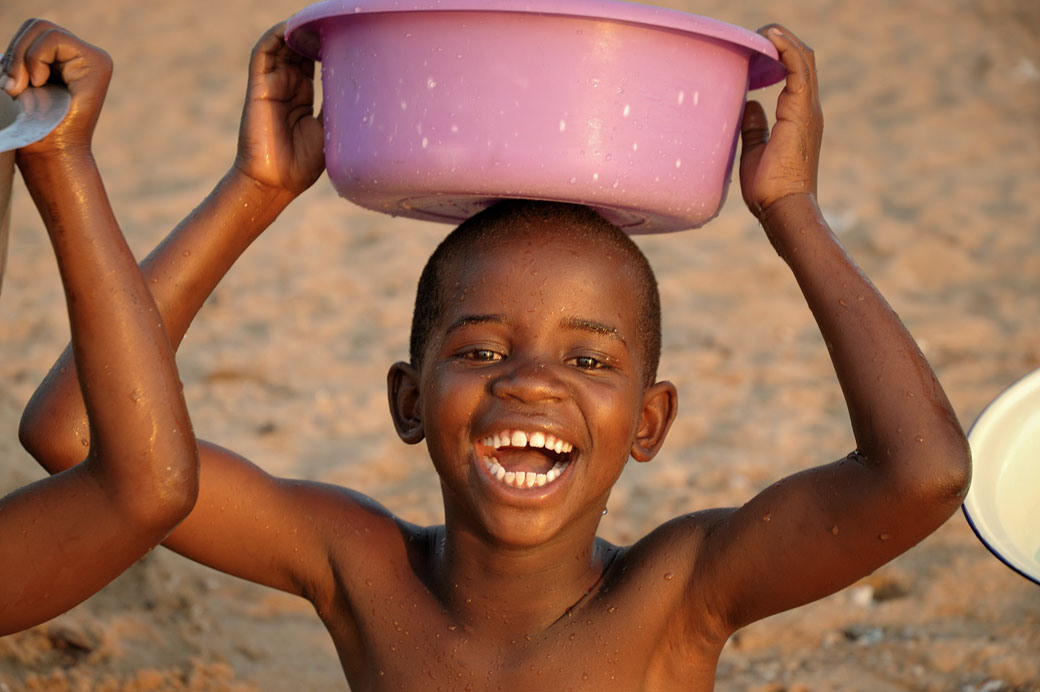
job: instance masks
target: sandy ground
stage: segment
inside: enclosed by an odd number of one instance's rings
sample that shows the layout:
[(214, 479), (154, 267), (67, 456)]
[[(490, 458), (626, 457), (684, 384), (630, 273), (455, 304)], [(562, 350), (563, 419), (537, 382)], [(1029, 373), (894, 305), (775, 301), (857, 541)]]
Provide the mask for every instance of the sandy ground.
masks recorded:
[[(843, 241), (918, 337), (966, 428), (995, 394), (1040, 364), (1040, 9), (1035, 0), (880, 0), (870, 3), (794, 0), (672, 0), (666, 4), (753, 28), (775, 19), (789, 25), (816, 49), (827, 125), (819, 197)], [(405, 356), (412, 291), (422, 262), (448, 227), (380, 216), (342, 201), (324, 178), (265, 234), (215, 292), (186, 339), (179, 361), (197, 433), (243, 453), (273, 472), (351, 485), (414, 522), (440, 521), (439, 488), (422, 450), (396, 441), (384, 403), (384, 366)], [(666, 314), (663, 372), (683, 393), (681, 415), (659, 460), (627, 471), (611, 500), (602, 534), (628, 543), (667, 518), (695, 508), (736, 504), (781, 475), (844, 455), (852, 446), (847, 417), (823, 345), (788, 272), (771, 250), (734, 189), (721, 216), (701, 231), (639, 240), (659, 273)], [(719, 691), (1040, 690), (1040, 588), (1011, 572), (984, 550), (959, 513), (919, 546), (860, 583), (819, 603), (756, 624), (735, 635), (719, 663)], [(206, 194), (232, 161), (248, 51), (263, 29), (303, 7), (292, 0), (144, 3), (133, 0), (6, 0), (0, 7), (2, 40), (33, 13), (53, 19), (112, 52), (116, 74), (95, 145), (112, 199), (132, 248), (141, 257)], [(306, 602), (210, 571), (160, 548), (91, 600), (53, 622), (0, 640), (0, 690), (346, 690), (330, 639)], [(68, 336), (52, 252), (20, 180), (15, 187), (11, 249), (0, 314), (0, 490), (5, 492), (42, 475), (14, 438), (21, 409)]]

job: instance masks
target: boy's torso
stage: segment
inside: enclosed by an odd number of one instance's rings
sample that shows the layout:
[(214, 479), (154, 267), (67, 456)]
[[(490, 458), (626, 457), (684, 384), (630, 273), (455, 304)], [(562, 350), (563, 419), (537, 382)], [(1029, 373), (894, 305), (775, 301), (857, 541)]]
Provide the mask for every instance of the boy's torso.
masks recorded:
[[(366, 554), (382, 557), (340, 569), (333, 558), (337, 595), (318, 610), (335, 642), (352, 690), (369, 690), (655, 690), (711, 690), (719, 651), (725, 639), (710, 636), (704, 623), (692, 622), (688, 589), (692, 558), (687, 543), (692, 534), (684, 529), (671, 536), (656, 536), (628, 549), (615, 548), (616, 555), (594, 589), (548, 626), (527, 631), (493, 612), (464, 621), (448, 609), (421, 575), (430, 573), (422, 558), (430, 552), (405, 542)], [(498, 594), (496, 598), (509, 599), (511, 594)]]

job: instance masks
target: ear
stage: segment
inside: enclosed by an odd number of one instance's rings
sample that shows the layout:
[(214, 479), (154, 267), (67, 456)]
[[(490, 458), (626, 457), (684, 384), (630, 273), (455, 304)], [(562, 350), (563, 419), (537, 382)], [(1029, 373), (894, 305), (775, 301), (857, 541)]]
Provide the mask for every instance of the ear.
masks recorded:
[(398, 362), (390, 367), (387, 378), (388, 396), (391, 414), (397, 434), (407, 444), (417, 444), (425, 438), (420, 409), (419, 382), (418, 373), (414, 367), (404, 362)]
[(639, 423), (631, 451), (632, 458), (639, 462), (648, 462), (656, 456), (663, 443), (677, 412), (677, 390), (671, 382), (662, 381), (654, 384), (645, 390)]

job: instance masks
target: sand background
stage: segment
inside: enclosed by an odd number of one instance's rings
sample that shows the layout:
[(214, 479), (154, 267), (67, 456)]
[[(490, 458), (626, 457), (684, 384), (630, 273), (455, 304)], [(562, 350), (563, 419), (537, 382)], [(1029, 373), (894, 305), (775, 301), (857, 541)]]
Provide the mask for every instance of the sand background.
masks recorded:
[[(870, 4), (820, 0), (672, 1), (661, 3), (753, 28), (774, 20), (787, 24), (816, 49), (826, 121), (820, 203), (845, 244), (919, 339), (965, 426), (1006, 386), (1040, 365), (1040, 5), (1033, 0), (879, 0)], [(179, 362), (197, 434), (244, 454), (272, 472), (351, 485), (415, 522), (440, 522), (439, 486), (421, 448), (405, 447), (394, 435), (385, 407), (384, 367), (404, 357), (414, 284), (423, 261), (448, 227), (381, 216), (340, 200), (324, 177), (253, 246), (210, 298), (180, 351)], [(627, 470), (611, 500), (601, 533), (628, 543), (669, 517), (700, 507), (739, 504), (777, 477), (844, 455), (852, 446), (847, 417), (822, 342), (786, 268), (772, 251), (734, 188), (720, 217), (700, 231), (639, 239), (659, 274), (664, 304), (665, 352), (661, 370), (681, 391), (681, 414), (659, 459)], [(854, 587), (810, 606), (757, 623), (736, 635), (719, 663), (719, 691), (1040, 690), (1040, 589), (994, 560), (958, 514), (922, 544)], [(0, 38), (4, 43), (25, 17), (43, 15), (110, 51), (117, 68), (96, 138), (96, 151), (114, 206), (133, 250), (142, 257), (211, 189), (233, 159), (249, 49), (265, 28), (303, 7), (292, 0), (150, 3), (133, 0), (6, 0), (0, 7)], [(0, 640), (0, 690), (346, 690), (331, 641), (308, 603), (210, 571), (160, 548), (91, 600), (50, 623)], [(0, 492), (42, 476), (15, 440), (19, 412), (68, 337), (66, 318), (54, 261), (36, 212), (19, 180), (15, 186), (8, 272), (0, 301)], [(776, 90), (755, 94), (772, 105)]]

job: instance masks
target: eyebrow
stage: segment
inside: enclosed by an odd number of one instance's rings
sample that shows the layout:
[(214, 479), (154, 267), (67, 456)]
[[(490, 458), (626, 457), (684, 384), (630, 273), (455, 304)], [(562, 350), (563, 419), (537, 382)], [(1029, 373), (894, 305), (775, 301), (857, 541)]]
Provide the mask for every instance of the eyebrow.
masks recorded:
[[(588, 319), (571, 317), (562, 319), (559, 324), (560, 328), (570, 330), (581, 331), (606, 336), (616, 340), (627, 347), (627, 343), (616, 326)], [(503, 315), (491, 313), (489, 314), (470, 314), (461, 316), (449, 325), (445, 333), (449, 334), (456, 330), (470, 325), (490, 323), (501, 324), (507, 324), (511, 321)]]
[(566, 318), (560, 321), (561, 328), (583, 331), (610, 337), (618, 341), (623, 345), (628, 345), (618, 329), (614, 326), (597, 321), (578, 318)]
[(504, 316), (499, 314), (468, 314), (460, 317), (450, 324), (445, 332), (449, 334), (456, 330), (470, 325), (488, 323), (494, 323), (503, 324), (509, 322)]

